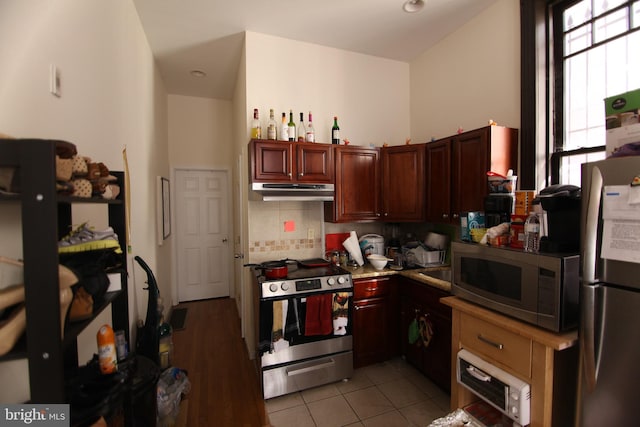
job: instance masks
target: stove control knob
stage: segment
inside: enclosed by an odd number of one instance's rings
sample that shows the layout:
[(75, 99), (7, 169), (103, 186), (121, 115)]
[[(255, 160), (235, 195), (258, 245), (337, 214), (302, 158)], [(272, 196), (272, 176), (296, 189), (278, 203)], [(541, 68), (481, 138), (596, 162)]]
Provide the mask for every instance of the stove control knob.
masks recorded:
[(334, 278), (332, 277), (331, 277), (327, 279), (327, 283), (329, 286), (333, 286), (336, 283)]
[(272, 292), (276, 292), (278, 289), (278, 285), (274, 283), (273, 283), (269, 285), (269, 290)]
[(281, 288), (283, 291), (287, 291), (289, 288), (289, 284), (288, 284), (285, 282), (284, 281), (281, 285)]
[(345, 277), (341, 276), (339, 278), (338, 276), (338, 280), (337, 278), (339, 284), (344, 284), (346, 281)]

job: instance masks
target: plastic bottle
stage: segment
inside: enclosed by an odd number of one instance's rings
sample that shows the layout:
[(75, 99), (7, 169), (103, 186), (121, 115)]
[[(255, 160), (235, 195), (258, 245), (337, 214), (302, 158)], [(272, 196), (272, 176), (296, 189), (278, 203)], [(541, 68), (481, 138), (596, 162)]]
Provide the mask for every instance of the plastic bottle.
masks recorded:
[(540, 221), (539, 217), (537, 213), (532, 211), (529, 215), (525, 222), (524, 227), (525, 236), (524, 237), (524, 250), (527, 252), (538, 252), (539, 248), (540, 228)]
[(97, 339), (99, 362), (100, 369), (103, 374), (110, 374), (116, 372), (117, 368), (117, 356), (115, 342), (115, 335), (113, 330), (109, 325), (105, 324), (99, 330), (97, 334)]
[(173, 352), (172, 331), (171, 325), (165, 322), (160, 325), (158, 329), (159, 339), (159, 360), (161, 369), (165, 369), (170, 366)]

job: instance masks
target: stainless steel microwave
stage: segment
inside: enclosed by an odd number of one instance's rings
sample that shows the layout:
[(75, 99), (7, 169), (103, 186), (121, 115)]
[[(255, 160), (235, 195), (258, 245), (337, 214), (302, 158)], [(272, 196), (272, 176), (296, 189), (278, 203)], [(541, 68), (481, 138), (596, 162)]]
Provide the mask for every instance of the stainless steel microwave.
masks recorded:
[(452, 242), (452, 293), (464, 299), (501, 313), (555, 332), (560, 332), (576, 328), (578, 320), (579, 288), (579, 254), (530, 253), (515, 249), (493, 247), (471, 243)]

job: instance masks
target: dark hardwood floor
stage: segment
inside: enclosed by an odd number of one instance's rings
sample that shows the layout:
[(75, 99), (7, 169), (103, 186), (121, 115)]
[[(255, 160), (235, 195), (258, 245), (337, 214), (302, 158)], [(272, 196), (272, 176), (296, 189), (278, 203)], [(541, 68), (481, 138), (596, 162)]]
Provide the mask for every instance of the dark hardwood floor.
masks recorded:
[(176, 307), (188, 307), (184, 329), (173, 332), (174, 353), (172, 365), (187, 370), (191, 385), (186, 404), (186, 425), (190, 427), (211, 426), (239, 426), (256, 427), (269, 425), (253, 362), (249, 359), (245, 344), (241, 337), (240, 322), (235, 300), (228, 298), (221, 298), (194, 302), (182, 303)]

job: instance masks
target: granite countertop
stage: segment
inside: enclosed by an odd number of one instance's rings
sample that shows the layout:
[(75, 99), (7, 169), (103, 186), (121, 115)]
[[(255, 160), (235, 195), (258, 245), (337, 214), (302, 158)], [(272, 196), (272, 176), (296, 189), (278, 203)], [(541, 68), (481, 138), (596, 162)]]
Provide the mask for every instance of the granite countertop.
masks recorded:
[(414, 269), (400, 270), (393, 270), (387, 267), (382, 270), (376, 270), (368, 263), (360, 267), (343, 267), (347, 270), (350, 271), (354, 280), (359, 279), (381, 277), (385, 276), (398, 275), (438, 288), (447, 292), (451, 292), (451, 283), (434, 277), (426, 276), (420, 273), (425, 272), (443, 270), (450, 270), (450, 266), (446, 265)]

